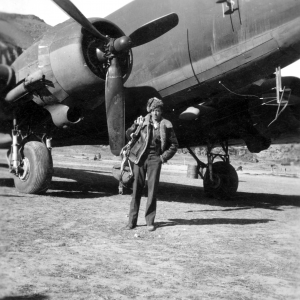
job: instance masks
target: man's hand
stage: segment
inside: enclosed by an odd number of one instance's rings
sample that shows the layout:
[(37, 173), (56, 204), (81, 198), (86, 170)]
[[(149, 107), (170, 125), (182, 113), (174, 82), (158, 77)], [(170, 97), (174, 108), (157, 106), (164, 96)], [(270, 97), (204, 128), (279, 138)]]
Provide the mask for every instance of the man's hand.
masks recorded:
[(144, 118), (141, 116), (139, 116), (135, 122), (137, 125), (142, 125), (144, 121)]

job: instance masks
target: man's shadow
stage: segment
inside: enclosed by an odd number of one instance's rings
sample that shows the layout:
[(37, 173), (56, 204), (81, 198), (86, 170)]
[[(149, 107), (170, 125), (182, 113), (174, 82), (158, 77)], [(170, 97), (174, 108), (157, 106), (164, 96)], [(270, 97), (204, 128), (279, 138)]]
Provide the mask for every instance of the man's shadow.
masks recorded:
[(257, 224), (266, 223), (274, 221), (275, 220), (269, 219), (251, 219), (221, 218), (211, 218), (209, 219), (171, 219), (170, 218), (168, 222), (156, 222), (157, 227), (166, 227), (170, 226), (187, 225), (193, 226), (198, 225), (228, 225), (226, 224), (235, 225), (246, 225)]

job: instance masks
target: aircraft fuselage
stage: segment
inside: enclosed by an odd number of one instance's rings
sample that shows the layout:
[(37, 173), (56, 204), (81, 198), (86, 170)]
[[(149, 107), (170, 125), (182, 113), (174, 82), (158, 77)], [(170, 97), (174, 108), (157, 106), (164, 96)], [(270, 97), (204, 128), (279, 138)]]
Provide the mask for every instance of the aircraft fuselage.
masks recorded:
[[(277, 66), (284, 67), (300, 58), (300, 2), (296, 0), (274, 0), (270, 1), (250, 0), (220, 1), (192, 0), (172, 0), (167, 1), (155, 0), (136, 0), (107, 17), (107, 18), (118, 25), (126, 34), (134, 28), (159, 16), (173, 12), (177, 13), (179, 17), (179, 25), (162, 38), (133, 50), (134, 63), (132, 73), (125, 86), (151, 86), (160, 92), (161, 96), (170, 100), (173, 105), (181, 101), (183, 94), (185, 102), (188, 98), (202, 97), (208, 97), (213, 93), (224, 92), (224, 88), (218, 84), (220, 80), (231, 89), (237, 89), (266, 76), (272, 74)], [(211, 83), (215, 83), (212, 90)]]

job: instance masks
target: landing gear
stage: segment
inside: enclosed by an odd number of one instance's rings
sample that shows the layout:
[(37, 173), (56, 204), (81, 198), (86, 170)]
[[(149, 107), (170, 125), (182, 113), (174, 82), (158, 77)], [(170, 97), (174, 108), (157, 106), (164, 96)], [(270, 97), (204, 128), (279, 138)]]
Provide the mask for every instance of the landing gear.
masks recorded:
[(210, 173), (208, 168), (205, 174), (203, 182), (204, 191), (207, 196), (212, 196), (219, 199), (227, 199), (232, 197), (236, 193), (238, 186), (238, 176), (235, 170), (232, 165), (223, 161), (219, 161), (212, 164), (212, 174), (213, 180), (210, 179)]
[(40, 139), (31, 133), (23, 137), (16, 124), (16, 119), (14, 119), (14, 128), (12, 132), (13, 144), (12, 142), (11, 152), (8, 157), (10, 164), (10, 171), (14, 176), (14, 181), (16, 189), (20, 192), (30, 194), (43, 194), (49, 187), (51, 182), (53, 171), (53, 165), (51, 153), (51, 139), (45, 137)]
[(35, 141), (31, 141), (26, 143), (24, 147), (23, 154), (19, 161), (18, 172), (15, 174), (14, 181), (16, 189), (20, 192), (30, 194), (41, 194), (45, 192), (49, 187), (51, 182), (53, 171), (53, 165), (51, 155), (46, 147), (43, 143)]
[[(210, 197), (214, 197), (218, 199), (227, 199), (232, 197), (236, 192), (238, 188), (238, 177), (237, 173), (232, 165), (230, 165), (228, 151), (228, 142), (220, 142), (221, 145), (225, 154), (218, 154), (212, 153), (214, 146), (208, 144), (207, 149), (207, 155), (208, 163), (206, 164), (200, 161), (196, 155), (192, 153), (191, 149), (189, 147), (188, 150), (196, 160), (200, 171), (202, 168), (206, 168), (206, 171), (204, 177), (201, 171), (199, 174), (203, 180), (204, 191), (206, 195)], [(214, 160), (217, 156), (223, 160), (221, 161), (214, 162)]]

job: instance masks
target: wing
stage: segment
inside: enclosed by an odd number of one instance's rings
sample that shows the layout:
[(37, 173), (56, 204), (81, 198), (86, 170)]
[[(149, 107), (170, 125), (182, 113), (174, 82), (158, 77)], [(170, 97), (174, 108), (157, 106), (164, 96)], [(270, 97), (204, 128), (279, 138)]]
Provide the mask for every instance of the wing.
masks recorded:
[[(48, 30), (19, 56), (3, 63), (0, 67), (0, 74), (3, 79), (0, 92), (2, 96), (2, 109), (7, 106), (13, 114), (13, 151), (17, 150), (16, 140), (21, 139), (24, 145), (31, 139), (39, 140), (48, 145), (50, 135), (62, 136), (60, 129), (73, 126), (73, 129), (84, 117), (88, 117), (89, 111), (99, 107), (100, 112), (97, 117), (105, 116), (101, 119), (106, 119), (106, 126), (100, 130), (108, 132), (110, 147), (113, 154), (118, 155), (125, 142), (125, 91), (123, 85), (131, 73), (132, 61), (132, 48), (137, 48), (158, 38), (178, 25), (178, 16), (174, 13), (169, 13), (135, 28), (128, 36), (113, 22), (98, 18), (87, 19), (70, 0), (54, 0), (55, 3), (69, 15), (71, 19)], [(27, 47), (25, 39), (21, 40), (18, 29), (14, 26), (8, 26), (6, 19), (3, 23), (2, 35), (4, 43), (10, 45), (9, 52), (12, 47)], [(18, 177), (20, 173), (28, 175), (22, 166), (22, 162), (16, 160), (16, 153), (11, 165), (12, 171)], [(45, 178), (40, 185), (35, 192), (44, 190), (44, 184), (48, 185), (49, 178)], [(22, 191), (29, 192), (34, 191), (25, 184)], [(44, 168), (50, 167), (47, 162)], [(11, 67), (6, 67), (13, 61)], [(97, 125), (102, 124), (100, 119)]]

